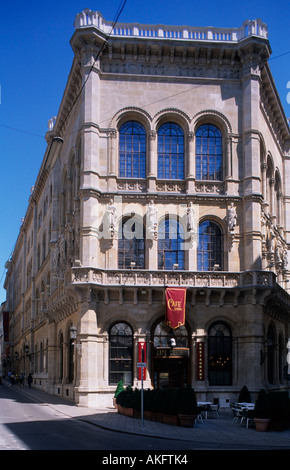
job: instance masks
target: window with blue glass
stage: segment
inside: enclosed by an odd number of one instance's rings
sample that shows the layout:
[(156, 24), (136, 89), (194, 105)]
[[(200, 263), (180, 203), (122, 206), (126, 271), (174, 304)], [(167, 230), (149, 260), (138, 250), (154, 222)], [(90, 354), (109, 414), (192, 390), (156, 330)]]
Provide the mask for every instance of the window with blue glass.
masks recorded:
[(159, 128), (158, 133), (158, 178), (163, 179), (184, 179), (184, 134), (182, 128), (178, 125), (174, 123), (166, 123)]
[(135, 121), (129, 121), (120, 126), (119, 137), (119, 176), (129, 178), (146, 178), (146, 133), (144, 127), (139, 123)]
[(201, 222), (199, 226), (199, 234), (197, 253), (197, 269), (200, 271), (210, 271), (214, 269), (223, 270), (223, 238), (222, 231), (218, 224), (210, 220), (206, 220)]
[(201, 180), (222, 180), (222, 136), (220, 130), (216, 126), (209, 124), (204, 124), (197, 129), (196, 136), (196, 179)]
[(136, 220), (132, 218), (127, 218), (123, 219), (121, 227), (121, 236), (118, 241), (118, 265), (119, 269), (128, 269), (132, 267), (131, 263), (135, 263), (134, 268), (145, 269), (145, 238), (144, 227), (141, 221)]
[(179, 221), (175, 219), (168, 218), (161, 222), (158, 232), (158, 269), (173, 270), (174, 264), (177, 265), (179, 270), (184, 270), (184, 252), (183, 245), (184, 241), (183, 234), (183, 228)]

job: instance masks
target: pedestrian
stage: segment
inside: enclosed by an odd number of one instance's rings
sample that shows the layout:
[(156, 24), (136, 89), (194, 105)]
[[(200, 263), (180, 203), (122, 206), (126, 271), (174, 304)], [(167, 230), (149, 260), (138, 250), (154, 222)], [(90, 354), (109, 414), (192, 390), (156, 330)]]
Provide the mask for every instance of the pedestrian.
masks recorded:
[(31, 372), (28, 376), (28, 380), (27, 378), (29, 388), (31, 388), (32, 381), (32, 377)]
[(10, 376), (10, 380), (12, 387), (15, 383), (15, 374), (13, 373), (12, 372)]
[(24, 386), (24, 375), (21, 371), (21, 373), (19, 377), (19, 381), (20, 387), (23, 386)]

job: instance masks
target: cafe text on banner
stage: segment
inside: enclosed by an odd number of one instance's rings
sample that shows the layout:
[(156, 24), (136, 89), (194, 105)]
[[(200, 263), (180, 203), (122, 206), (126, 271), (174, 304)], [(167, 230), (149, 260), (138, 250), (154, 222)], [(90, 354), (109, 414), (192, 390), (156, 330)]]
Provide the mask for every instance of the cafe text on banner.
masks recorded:
[(185, 324), (185, 316), (186, 294), (186, 288), (166, 288), (165, 297), (166, 295), (166, 322), (173, 330)]

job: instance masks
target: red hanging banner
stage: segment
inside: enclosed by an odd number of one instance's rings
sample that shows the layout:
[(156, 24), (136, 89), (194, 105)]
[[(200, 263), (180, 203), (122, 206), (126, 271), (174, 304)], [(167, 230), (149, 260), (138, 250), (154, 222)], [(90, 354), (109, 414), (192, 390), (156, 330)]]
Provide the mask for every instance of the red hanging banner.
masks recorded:
[(166, 299), (166, 322), (173, 330), (185, 324), (185, 316), (186, 294), (186, 288), (167, 288), (165, 293)]
[[(141, 363), (146, 363), (146, 344), (147, 343), (139, 341), (141, 342), (138, 342), (138, 362)], [(146, 367), (140, 368), (139, 366), (138, 369), (138, 380), (141, 380), (142, 376), (142, 368), (143, 370), (143, 380), (146, 380)]]

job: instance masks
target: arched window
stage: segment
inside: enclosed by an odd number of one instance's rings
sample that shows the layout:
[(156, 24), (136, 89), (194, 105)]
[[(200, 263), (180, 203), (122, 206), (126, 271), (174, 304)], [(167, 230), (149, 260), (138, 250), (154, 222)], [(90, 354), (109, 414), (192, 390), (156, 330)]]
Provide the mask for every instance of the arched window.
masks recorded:
[(63, 334), (61, 333), (59, 341), (59, 378), (61, 382), (63, 379), (63, 365), (64, 354), (63, 356), (64, 350), (64, 345)]
[(172, 270), (175, 264), (179, 270), (184, 270), (184, 251), (181, 245), (184, 243), (183, 232), (184, 234), (183, 228), (179, 221), (175, 219), (170, 218), (166, 218), (160, 223), (158, 233), (158, 269)]
[(196, 179), (201, 180), (222, 180), (223, 177), (222, 172), (222, 136), (220, 130), (215, 126), (211, 124), (204, 124), (197, 129), (196, 136)]
[(38, 350), (37, 345), (35, 345), (34, 354), (34, 368), (35, 372), (38, 372), (39, 371), (38, 360), (39, 359), (38, 354)]
[(158, 133), (158, 178), (165, 179), (184, 179), (184, 134), (182, 128), (176, 124), (172, 123), (166, 123), (159, 128)]
[(132, 385), (133, 381), (133, 332), (130, 326), (126, 323), (120, 322), (112, 326), (109, 335), (109, 384), (116, 384), (121, 380), (123, 380), (124, 385)]
[(275, 329), (273, 325), (269, 325), (268, 331), (267, 334), (267, 375), (268, 381), (270, 384), (274, 384), (275, 378), (275, 349), (276, 338)]
[(39, 371), (41, 374), (44, 370), (44, 357), (43, 344), (41, 341), (40, 346), (39, 363)]
[(68, 330), (67, 338), (68, 350), (68, 383), (73, 383), (74, 377), (74, 339), (70, 337), (70, 330)]
[(199, 226), (197, 256), (197, 269), (200, 271), (208, 271), (216, 269), (223, 270), (223, 238), (221, 229), (218, 224), (210, 220), (206, 220), (201, 222)]
[(278, 345), (279, 363), (279, 382), (282, 383), (283, 383), (283, 375), (285, 360), (285, 355), (284, 340), (282, 335), (280, 332), (279, 337)]
[(119, 269), (127, 269), (131, 267), (131, 263), (135, 263), (134, 268), (145, 269), (145, 248), (144, 229), (143, 225), (140, 221), (133, 217), (133, 218), (122, 219), (121, 232), (121, 237), (118, 242), (118, 265)]
[(136, 121), (128, 121), (121, 126), (119, 133), (119, 177), (136, 178), (146, 178), (146, 133), (144, 127)]
[(274, 186), (275, 196), (275, 202), (274, 200), (275, 205), (274, 214), (276, 217), (276, 219), (277, 225), (281, 225), (282, 222), (281, 217), (281, 180), (279, 175), (276, 171), (275, 178)]
[(208, 373), (209, 385), (232, 385), (232, 337), (231, 332), (228, 326), (222, 323), (215, 323), (209, 328), (208, 345)]
[(166, 347), (170, 346), (170, 340), (173, 336), (176, 342), (176, 347), (187, 348), (188, 346), (188, 331), (184, 325), (179, 327), (173, 331), (166, 323), (164, 320), (156, 325), (153, 335), (154, 337), (154, 347)]

